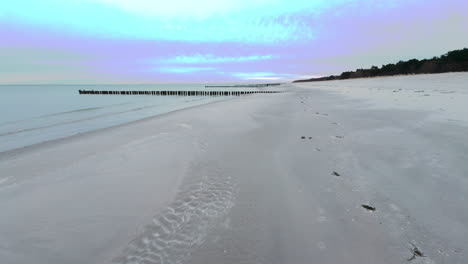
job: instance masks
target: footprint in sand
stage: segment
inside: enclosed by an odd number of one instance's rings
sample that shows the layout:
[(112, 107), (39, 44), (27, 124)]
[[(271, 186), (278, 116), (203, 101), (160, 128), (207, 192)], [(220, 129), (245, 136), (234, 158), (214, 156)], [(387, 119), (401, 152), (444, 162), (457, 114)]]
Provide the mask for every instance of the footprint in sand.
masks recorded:
[(11, 179), (14, 177), (5, 177), (7, 178), (0, 179), (0, 185), (5, 184), (7, 184), (10, 180)]
[(199, 146), (197, 146), (200, 151), (205, 152), (207, 151), (208, 147), (208, 143), (206, 139), (204, 138), (202, 138), (198, 140), (197, 145)]
[(328, 114), (317, 112), (315, 113), (318, 115), (328, 116)]
[(178, 125), (177, 123), (177, 126), (188, 129), (192, 129), (192, 126), (188, 124), (183, 123), (179, 123)]
[(327, 248), (324, 242), (321, 241), (317, 243), (317, 247), (321, 250), (326, 250)]

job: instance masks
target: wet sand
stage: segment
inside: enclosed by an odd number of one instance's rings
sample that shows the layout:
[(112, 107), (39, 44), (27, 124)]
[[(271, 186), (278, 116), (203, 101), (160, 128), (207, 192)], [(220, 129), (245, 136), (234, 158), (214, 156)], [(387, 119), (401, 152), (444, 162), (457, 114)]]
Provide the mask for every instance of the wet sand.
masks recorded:
[(414, 263), (463, 263), (467, 260), (468, 214), (466, 204), (468, 192), (468, 123), (465, 118), (468, 108), (458, 103), (467, 98), (466, 84), (468, 74), (460, 73), (288, 85), (288, 93), (247, 96), (175, 112), (121, 126), (0, 155), (0, 258), (3, 263), (192, 263)]

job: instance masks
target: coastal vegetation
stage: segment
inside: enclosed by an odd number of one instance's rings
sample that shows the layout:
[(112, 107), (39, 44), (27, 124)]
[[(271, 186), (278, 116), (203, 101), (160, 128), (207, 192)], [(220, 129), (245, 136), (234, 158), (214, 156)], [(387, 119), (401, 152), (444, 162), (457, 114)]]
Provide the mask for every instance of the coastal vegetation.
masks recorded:
[(315, 78), (303, 80), (298, 80), (293, 82), (306, 82), (317, 81), (338, 80), (360, 78), (400, 75), (419, 74), (444, 73), (447, 72), (461, 72), (468, 71), (468, 48), (463, 48), (465, 49), (451, 51), (439, 57), (435, 57), (431, 59), (425, 59), (421, 60), (413, 59), (406, 61), (400, 61), (395, 64), (388, 64), (381, 67), (373, 66), (369, 69), (358, 69), (355, 71), (350, 71), (344, 72), (340, 75), (334, 75), (326, 77)]

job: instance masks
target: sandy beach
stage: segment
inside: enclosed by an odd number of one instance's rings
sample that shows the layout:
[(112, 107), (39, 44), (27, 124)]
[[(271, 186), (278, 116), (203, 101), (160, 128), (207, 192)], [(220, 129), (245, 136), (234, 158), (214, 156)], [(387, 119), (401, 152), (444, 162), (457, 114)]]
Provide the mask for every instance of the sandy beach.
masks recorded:
[(286, 93), (252, 95), (190, 108), (122, 125), (0, 154), (0, 259), (2, 264), (165, 263), (213, 264), (218, 263), (356, 263), (465, 263), (468, 258), (468, 118), (468, 73), (449, 73), (282, 85)]

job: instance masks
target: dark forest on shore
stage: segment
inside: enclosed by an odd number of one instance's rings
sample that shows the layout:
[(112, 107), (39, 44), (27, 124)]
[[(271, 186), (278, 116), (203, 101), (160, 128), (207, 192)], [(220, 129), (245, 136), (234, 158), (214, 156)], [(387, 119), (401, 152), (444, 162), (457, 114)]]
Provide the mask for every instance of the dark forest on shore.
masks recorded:
[(426, 59), (420, 60), (414, 59), (407, 61), (400, 61), (395, 64), (388, 64), (381, 67), (373, 66), (369, 69), (360, 69), (353, 71), (344, 72), (340, 75), (334, 75), (326, 77), (308, 79), (304, 80), (298, 80), (293, 82), (308, 82), (317, 81), (338, 80), (374, 77), (399, 75), (420, 74), (440, 73), (451, 72), (461, 72), (468, 71), (468, 48), (463, 48), (465, 49), (451, 51), (439, 57), (435, 57), (431, 59)]

